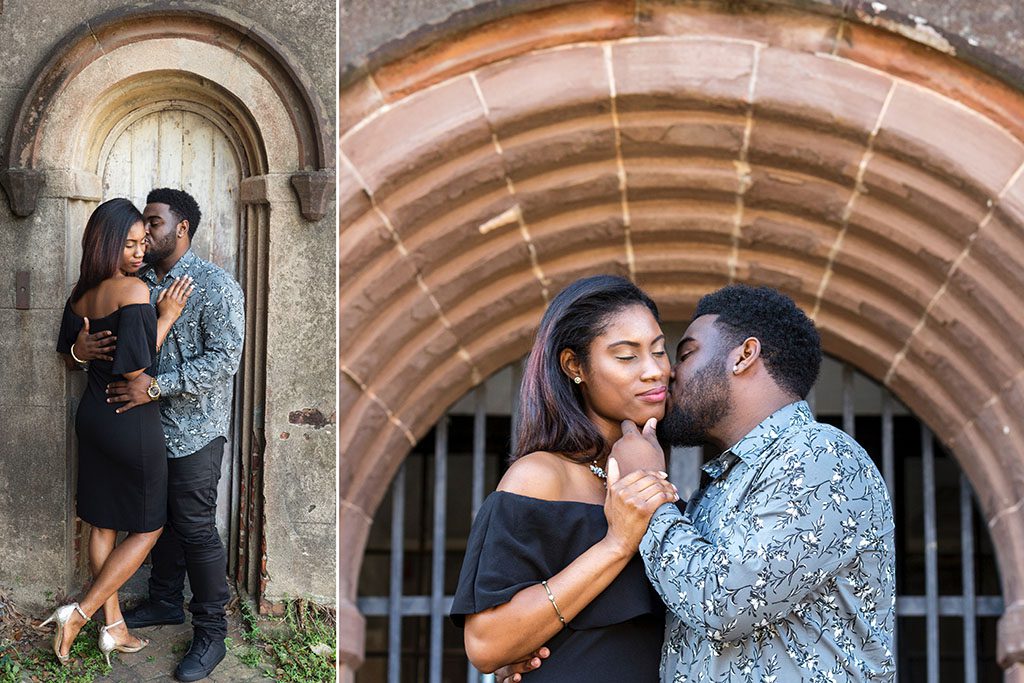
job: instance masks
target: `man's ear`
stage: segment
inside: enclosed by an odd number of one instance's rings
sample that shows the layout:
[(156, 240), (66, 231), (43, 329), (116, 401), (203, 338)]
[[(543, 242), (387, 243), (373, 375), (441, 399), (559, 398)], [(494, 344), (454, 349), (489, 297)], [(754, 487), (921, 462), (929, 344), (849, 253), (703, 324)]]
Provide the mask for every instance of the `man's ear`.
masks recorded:
[(190, 225), (188, 219), (184, 219), (177, 224), (176, 229), (176, 237), (180, 238), (188, 235), (190, 229)]
[(759, 340), (755, 337), (747, 337), (739, 347), (739, 355), (732, 368), (732, 373), (738, 375), (750, 367), (760, 358), (761, 352), (761, 345)]
[[(569, 349), (563, 349), (560, 354), (560, 365), (563, 371), (574, 383), (579, 384), (584, 381), (582, 365), (576, 353)], [(581, 378), (580, 382), (575, 381), (576, 378)]]

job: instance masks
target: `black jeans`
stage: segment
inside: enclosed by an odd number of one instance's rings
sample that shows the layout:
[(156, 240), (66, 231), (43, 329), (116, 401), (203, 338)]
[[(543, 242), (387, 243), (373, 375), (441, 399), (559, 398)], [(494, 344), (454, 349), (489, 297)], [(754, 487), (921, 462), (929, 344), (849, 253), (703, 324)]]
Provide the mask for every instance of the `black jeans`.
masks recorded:
[(205, 631), (215, 638), (225, 638), (227, 630), (225, 608), (229, 595), (226, 574), (226, 553), (216, 527), (217, 488), (225, 439), (219, 436), (194, 454), (179, 458), (168, 458), (168, 508), (167, 523), (152, 551), (152, 570), (149, 581), (150, 598), (179, 605), (183, 602), (184, 580), (187, 572), (192, 593), (190, 605), (193, 627)]

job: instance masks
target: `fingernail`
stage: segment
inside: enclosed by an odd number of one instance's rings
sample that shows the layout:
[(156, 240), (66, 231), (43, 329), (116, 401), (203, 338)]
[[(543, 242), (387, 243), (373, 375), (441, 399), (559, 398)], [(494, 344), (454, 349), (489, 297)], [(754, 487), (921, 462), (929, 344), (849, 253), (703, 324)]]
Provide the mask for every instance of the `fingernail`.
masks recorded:
[(668, 475), (666, 472), (662, 471), (658, 471), (658, 476), (664, 479), (665, 479), (669, 476)]

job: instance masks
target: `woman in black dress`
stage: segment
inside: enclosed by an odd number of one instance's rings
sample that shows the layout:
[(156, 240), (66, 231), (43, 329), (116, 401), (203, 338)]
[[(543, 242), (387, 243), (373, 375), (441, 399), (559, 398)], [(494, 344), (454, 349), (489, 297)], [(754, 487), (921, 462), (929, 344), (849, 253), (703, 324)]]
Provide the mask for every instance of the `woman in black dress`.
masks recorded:
[[(544, 646), (551, 654), (539, 669), (527, 674), (531, 681), (616, 681), (657, 682), (664, 623), (664, 607), (647, 580), (637, 550), (652, 513), (659, 505), (679, 499), (664, 472), (635, 472), (619, 479), (617, 463), (609, 458), (612, 444), (622, 436), (622, 421), (629, 420), (651, 432), (664, 413), (670, 367), (654, 301), (626, 279), (600, 275), (572, 283), (552, 301), (543, 318), (524, 373), (512, 463), (493, 494), (486, 499), (474, 522), (451, 613), (455, 625), (465, 626), (465, 646), (471, 662), (484, 673), (528, 658)], [(628, 505), (610, 505), (614, 498)]]
[[(109, 330), (116, 335), (116, 347), (111, 360), (93, 360), (88, 367), (88, 382), (75, 416), (79, 447), (77, 494), (77, 515), (90, 525), (89, 556), (94, 582), (81, 601), (58, 608), (43, 624), (55, 621), (57, 626), (52, 646), (59, 661), (67, 663), (72, 642), (82, 627), (102, 605), (106, 624), (100, 629), (100, 648), (108, 660), (111, 651), (135, 652), (149, 642), (132, 636), (122, 622), (116, 590), (139, 568), (159, 536), (165, 521), (167, 485), (165, 445), (158, 404), (153, 402), (118, 415), (106, 399), (106, 384), (115, 379), (136, 377), (156, 362), (156, 353), (191, 293), (191, 283), (184, 278), (161, 292), (154, 310), (147, 285), (135, 275), (142, 265), (147, 241), (142, 215), (127, 199), (112, 199), (98, 206), (90, 217), (84, 233), (80, 276), (64, 309), (56, 351), (66, 354), (69, 368), (77, 367), (74, 342), (82, 325), (91, 325), (92, 331)], [(128, 531), (128, 536), (115, 547), (117, 531)]]

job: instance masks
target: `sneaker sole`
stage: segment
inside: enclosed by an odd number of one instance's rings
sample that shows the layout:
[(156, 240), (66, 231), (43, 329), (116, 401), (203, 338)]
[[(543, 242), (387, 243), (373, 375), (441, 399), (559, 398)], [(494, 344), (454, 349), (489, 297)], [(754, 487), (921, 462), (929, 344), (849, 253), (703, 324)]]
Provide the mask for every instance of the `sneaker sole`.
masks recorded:
[(136, 620), (125, 617), (125, 624), (128, 629), (136, 628), (142, 628), (161, 625), (179, 625), (185, 623), (185, 618), (183, 614), (180, 618), (168, 620), (154, 620), (148, 621), (140, 620)]

